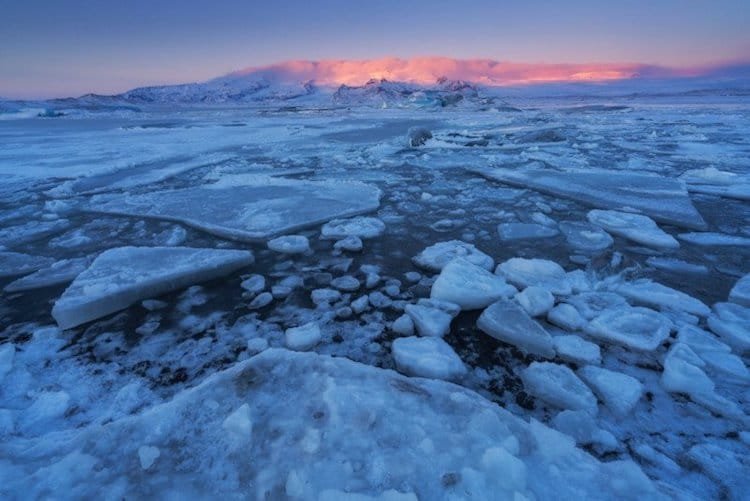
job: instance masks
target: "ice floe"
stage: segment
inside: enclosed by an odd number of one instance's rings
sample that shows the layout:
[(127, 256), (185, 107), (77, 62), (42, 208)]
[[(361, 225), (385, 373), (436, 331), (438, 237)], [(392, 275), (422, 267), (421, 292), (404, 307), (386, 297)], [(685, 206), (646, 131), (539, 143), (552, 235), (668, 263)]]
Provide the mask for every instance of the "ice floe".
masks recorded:
[(483, 268), (474, 264), (463, 258), (456, 258), (445, 265), (432, 286), (430, 296), (431, 298), (450, 302), (458, 305), (464, 310), (472, 310), (484, 308), (495, 301), (512, 296), (517, 291), (514, 287), (506, 283), (502, 277), (495, 275)]
[(617, 343), (638, 351), (653, 351), (666, 340), (672, 328), (672, 323), (664, 316), (652, 310), (641, 307), (623, 307), (606, 310), (592, 320), (591, 320), (584, 330), (588, 335), (596, 339)]
[(551, 336), (520, 307), (511, 301), (501, 300), (491, 305), (484, 310), (477, 321), (477, 327), (485, 333), (494, 338), (513, 345), (529, 353), (550, 359), (556, 355)]
[(750, 237), (746, 237), (735, 235), (731, 235), (723, 233), (709, 232), (693, 232), (689, 233), (682, 233), (678, 235), (679, 239), (694, 245), (711, 247), (714, 246), (742, 246), (740, 247), (750, 246)]
[(21, 275), (25, 275), (39, 270), (52, 265), (56, 260), (46, 257), (29, 255), (20, 253), (0, 251), (0, 278), (11, 277)]
[(60, 285), (71, 282), (82, 272), (87, 268), (93, 259), (86, 257), (84, 258), (75, 258), (58, 261), (47, 267), (25, 276), (12, 282), (5, 286), (4, 290), (8, 292), (19, 292)]
[(348, 219), (337, 219), (330, 221), (324, 225), (321, 230), (321, 237), (325, 239), (330, 239), (337, 240), (349, 237), (356, 237), (362, 239), (369, 239), (377, 237), (381, 235), (385, 232), (385, 223), (379, 219), (370, 217), (356, 217)]
[(250, 251), (205, 249), (171, 247), (159, 248), (135, 247), (122, 247), (105, 251), (94, 260), (87, 270), (78, 275), (74, 281), (56, 302), (52, 310), (52, 315), (61, 328), (70, 328), (102, 317), (145, 299), (228, 274), (253, 262), (253, 255)]
[(613, 245), (613, 241), (612, 237), (598, 226), (586, 222), (570, 221), (563, 221), (559, 223), (559, 228), (565, 237), (568, 244), (574, 249), (579, 252), (594, 254), (602, 252)]
[(488, 169), (481, 168), (474, 171), (491, 179), (516, 186), (534, 189), (542, 192), (567, 198), (592, 206), (605, 209), (617, 209), (628, 207), (639, 211), (657, 221), (698, 230), (705, 229), (706, 225), (703, 219), (693, 205), (683, 182), (665, 177), (605, 170), (558, 171), (538, 169)]
[(576, 335), (562, 335), (553, 337), (553, 344), (558, 356), (562, 359), (568, 361), (581, 364), (595, 364), (597, 365), (601, 363), (601, 352), (599, 346), (584, 339)]
[(532, 317), (540, 316), (546, 314), (554, 305), (555, 299), (551, 292), (544, 288), (536, 286), (530, 286), (515, 295), (514, 298), (523, 309)]
[(157, 218), (179, 222), (225, 238), (250, 241), (260, 241), (274, 236), (323, 223), (338, 217), (352, 216), (374, 210), (379, 207), (381, 191), (361, 182), (321, 182), (288, 180), (258, 176), (243, 177), (238, 180), (229, 176), (213, 184), (188, 188), (129, 195), (97, 195), (84, 208), (94, 212)]
[(285, 344), (287, 348), (297, 351), (306, 351), (311, 349), (314, 347), (321, 341), (322, 336), (319, 325), (313, 321), (302, 326), (290, 328), (285, 331)]
[(700, 316), (707, 316), (711, 311), (709, 307), (699, 300), (683, 292), (671, 288), (659, 283), (646, 279), (641, 279), (632, 282), (628, 282), (617, 285), (614, 290), (634, 303), (659, 308), (666, 308), (686, 312)]
[(611, 210), (591, 210), (587, 216), (590, 222), (599, 226), (608, 232), (647, 246), (668, 249), (675, 249), (679, 247), (679, 243), (670, 235), (660, 229), (652, 219), (647, 216)]
[(410, 304), (405, 307), (405, 310), (413, 322), (418, 333), (422, 336), (443, 337), (450, 331), (450, 324), (455, 316), (435, 306), (429, 306), (422, 304)]
[(299, 254), (307, 252), (310, 249), (307, 237), (300, 235), (287, 235), (275, 238), (268, 241), (268, 248), (274, 251), (286, 254)]

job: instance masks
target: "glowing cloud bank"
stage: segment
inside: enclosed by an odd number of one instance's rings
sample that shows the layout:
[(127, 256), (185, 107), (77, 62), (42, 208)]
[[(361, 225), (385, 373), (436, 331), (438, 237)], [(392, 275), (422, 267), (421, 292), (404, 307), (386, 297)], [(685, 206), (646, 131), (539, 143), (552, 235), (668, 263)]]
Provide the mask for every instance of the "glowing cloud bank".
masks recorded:
[(407, 59), (389, 57), (369, 60), (348, 60), (290, 61), (262, 67), (247, 68), (233, 73), (224, 78), (242, 78), (251, 75), (263, 77), (273, 80), (294, 81), (313, 81), (320, 85), (360, 85), (371, 79), (382, 79), (419, 84), (431, 84), (441, 77), (494, 86), (506, 86), (556, 82), (602, 82), (640, 78), (679, 78), (701, 76), (715, 71), (717, 67), (707, 68), (676, 69), (635, 63), (573, 64), (518, 63), (504, 62), (487, 59), (455, 59), (444, 57), (423, 57)]

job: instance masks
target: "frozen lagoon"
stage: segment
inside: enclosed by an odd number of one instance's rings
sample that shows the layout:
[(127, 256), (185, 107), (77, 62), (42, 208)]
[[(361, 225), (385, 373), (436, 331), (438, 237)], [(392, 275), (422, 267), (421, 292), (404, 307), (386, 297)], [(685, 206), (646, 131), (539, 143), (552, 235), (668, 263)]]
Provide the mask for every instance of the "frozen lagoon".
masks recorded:
[[(0, 121), (0, 218), (3, 240), (0, 353), (0, 493), (12, 499), (33, 483), (36, 497), (54, 496), (53, 488), (121, 495), (165, 495), (188, 487), (177, 472), (199, 472), (206, 492), (309, 499), (354, 493), (383, 498), (458, 498), (499, 492), (544, 498), (565, 478), (572, 494), (627, 497), (742, 498), (747, 490), (749, 414), (747, 300), (738, 279), (750, 273), (750, 206), (728, 186), (744, 186), (750, 174), (750, 104), (740, 97), (719, 102), (617, 101), (625, 107), (577, 109), (578, 100), (512, 102), (520, 110), (312, 109), (220, 109), (93, 113), (71, 111), (68, 117)], [(73, 329), (60, 330), (50, 313), (78, 273), (60, 273), (62, 259), (86, 266), (108, 250), (130, 247), (252, 251), (255, 259), (164, 290)], [(487, 301), (497, 299), (516, 305), (503, 342), (476, 326)], [(626, 216), (628, 239), (609, 229), (588, 216), (593, 209), (638, 214), (655, 220), (656, 228)], [(310, 249), (289, 255), (268, 248), (267, 241), (285, 233), (307, 238)], [(500, 239), (498, 226), (522, 224), (551, 229), (532, 238)], [(137, 266), (169, 279), (180, 264), (145, 258)], [(521, 292), (497, 294), (470, 285), (477, 276), (489, 284), (509, 282)], [(412, 148), (407, 133), (414, 126), (429, 128), (433, 137)], [(395, 375), (391, 368), (427, 375), (449, 374), (454, 383)], [(703, 274), (652, 264), (668, 260), (706, 268)], [(233, 448), (246, 443), (259, 462), (253, 470)], [(286, 398), (308, 402), (310, 412), (288, 414)], [(409, 339), (408, 358), (397, 364), (398, 338)], [(679, 245), (648, 245), (654, 235), (670, 235)], [(524, 378), (529, 366), (566, 367)], [(527, 349), (544, 332), (544, 356)], [(600, 181), (602, 169), (617, 181), (609, 191)], [(566, 238), (563, 222), (576, 223), (577, 238)], [(443, 336), (422, 344), (409, 338), (427, 333)], [(467, 260), (451, 266), (433, 290), (438, 275), (456, 257)], [(316, 336), (287, 338), (301, 326)], [(166, 423), (161, 434), (150, 434), (154, 423)], [(323, 224), (360, 213), (366, 218)], [(92, 439), (102, 432), (112, 439), (104, 444)], [(296, 354), (280, 350), (289, 346), (312, 353)], [(191, 423), (175, 419), (189, 408)], [(368, 395), (361, 403), (347, 401), (358, 393)], [(115, 450), (124, 461), (108, 463)], [(21, 286), (6, 287), (26, 274)]]

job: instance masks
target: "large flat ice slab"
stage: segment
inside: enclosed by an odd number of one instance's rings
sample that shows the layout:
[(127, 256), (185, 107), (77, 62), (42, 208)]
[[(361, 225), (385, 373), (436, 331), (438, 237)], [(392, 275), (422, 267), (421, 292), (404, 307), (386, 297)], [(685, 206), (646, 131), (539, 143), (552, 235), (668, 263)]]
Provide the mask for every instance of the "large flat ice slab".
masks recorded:
[(104, 425), (94, 424), (56, 440), (41, 439), (32, 443), (0, 443), (0, 455), (13, 458), (12, 474), (6, 474), (1, 489), (9, 498), (43, 498), (63, 487), (70, 498), (306, 499), (498, 499), (659, 498), (656, 487), (631, 460), (602, 462), (575, 446), (574, 440), (534, 420), (528, 423), (475, 393), (445, 381), (403, 377), (393, 371), (362, 365), (346, 359), (273, 349), (206, 378), (200, 385), (179, 392), (172, 400)]
[(106, 251), (97, 257), (88, 269), (80, 274), (55, 303), (52, 314), (61, 329), (71, 328), (107, 315), (129, 306), (138, 301), (183, 288), (190, 285), (225, 275), (253, 263), (253, 255), (250, 251), (205, 249), (178, 247), (151, 248), (145, 247), (121, 247)]
[(479, 174), (491, 179), (515, 186), (534, 189), (540, 192), (573, 200), (596, 208), (611, 209), (619, 209), (627, 207), (637, 210), (659, 222), (695, 229), (706, 229), (706, 223), (693, 205), (683, 181), (663, 177), (641, 174), (617, 172), (608, 170), (558, 171), (547, 169), (471, 169)]
[(281, 179), (262, 176), (228, 176), (215, 184), (135, 195), (103, 195), (94, 197), (84, 209), (95, 212), (157, 218), (186, 224), (221, 237), (244, 241), (257, 241), (329, 221), (334, 218), (352, 216), (372, 211), (378, 208), (381, 194), (380, 190), (370, 185), (358, 182), (318, 182)]

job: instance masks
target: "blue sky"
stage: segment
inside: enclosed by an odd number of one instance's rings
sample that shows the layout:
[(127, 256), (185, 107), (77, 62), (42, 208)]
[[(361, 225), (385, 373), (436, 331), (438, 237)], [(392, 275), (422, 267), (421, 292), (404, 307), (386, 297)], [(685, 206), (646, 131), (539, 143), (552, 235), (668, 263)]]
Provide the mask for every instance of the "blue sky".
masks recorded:
[(533, 0), (512, 2), (481, 0), (466, 2), (430, 0), (326, 1), (277, 0), (271, 1), (133, 0), (129, 1), (57, 0), (0, 0), (0, 96), (29, 97), (78, 95), (87, 92), (117, 92), (140, 85), (205, 80), (243, 67), (267, 64), (288, 59), (371, 58), (387, 56), (407, 57), (433, 55), (467, 58), (483, 57), (518, 62), (633, 62), (680, 66), (750, 59), (750, 0), (621, 0), (617, 2), (584, 0), (554, 1)]

